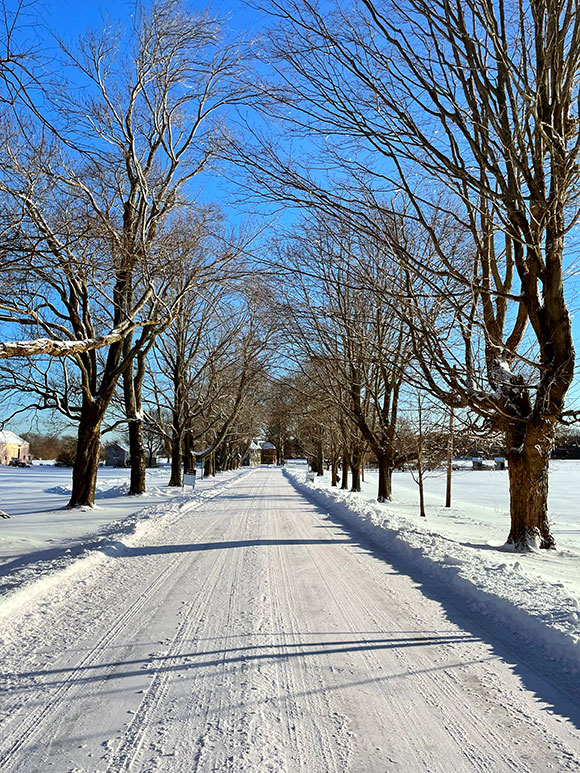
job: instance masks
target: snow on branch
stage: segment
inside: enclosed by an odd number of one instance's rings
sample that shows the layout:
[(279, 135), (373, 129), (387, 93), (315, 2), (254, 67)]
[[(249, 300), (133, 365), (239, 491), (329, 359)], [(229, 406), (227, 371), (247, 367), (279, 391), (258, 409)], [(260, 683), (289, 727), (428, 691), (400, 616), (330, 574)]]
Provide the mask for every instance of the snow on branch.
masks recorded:
[(0, 343), (0, 359), (6, 359), (14, 357), (28, 357), (46, 354), (57, 357), (71, 356), (107, 346), (121, 340), (128, 332), (127, 328), (117, 328), (106, 335), (98, 338), (67, 341), (44, 338), (39, 338), (30, 340), (12, 341)]

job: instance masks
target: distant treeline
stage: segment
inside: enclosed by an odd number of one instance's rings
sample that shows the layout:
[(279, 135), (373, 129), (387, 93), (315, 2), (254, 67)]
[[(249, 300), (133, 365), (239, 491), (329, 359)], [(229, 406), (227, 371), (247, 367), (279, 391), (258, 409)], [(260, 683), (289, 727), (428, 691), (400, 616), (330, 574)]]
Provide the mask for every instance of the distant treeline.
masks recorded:
[(552, 458), (559, 459), (580, 459), (580, 432), (572, 432), (557, 436), (554, 450), (552, 454)]
[(32, 433), (23, 433), (24, 438), (30, 445), (30, 452), (33, 457), (37, 459), (54, 460), (67, 465), (73, 465), (76, 452), (77, 441), (76, 437), (67, 435), (63, 436), (59, 436), (54, 434), (48, 434)]

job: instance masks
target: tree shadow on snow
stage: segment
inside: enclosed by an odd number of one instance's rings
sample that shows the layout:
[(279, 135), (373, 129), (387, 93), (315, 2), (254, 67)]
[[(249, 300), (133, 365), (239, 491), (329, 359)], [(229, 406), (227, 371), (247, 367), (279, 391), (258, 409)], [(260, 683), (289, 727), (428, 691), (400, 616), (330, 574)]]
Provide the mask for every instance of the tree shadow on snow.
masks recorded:
[(351, 544), (352, 540), (348, 539), (324, 539), (259, 539), (224, 541), (219, 541), (203, 543), (156, 545), (149, 545), (137, 547), (129, 547), (121, 543), (112, 542), (104, 547), (103, 551), (111, 556), (134, 557), (170, 553), (181, 553), (240, 548), (274, 546), (322, 545), (335, 544)]
[[(216, 647), (212, 649), (174, 654), (149, 655), (141, 658), (34, 671), (14, 673), (11, 678), (25, 680), (21, 689), (35, 689), (39, 684), (28, 681), (41, 676), (43, 687), (57, 688), (68, 681), (74, 672), (76, 684), (123, 679), (143, 675), (145, 666), (156, 673), (179, 672), (218, 668), (234, 664), (281, 660), (404, 648), (433, 646), (438, 647), (444, 644), (471, 643), (480, 639), (469, 635), (457, 634), (437, 634), (426, 632), (413, 632), (413, 636), (400, 636), (399, 632), (370, 639), (364, 634), (365, 638), (353, 639), (357, 634), (350, 633), (351, 638), (335, 640), (331, 632), (326, 633), (328, 640), (283, 642), (232, 647)], [(326, 685), (323, 690), (341, 689), (382, 680), (412, 678), (418, 673), (428, 673), (466, 665), (469, 661), (433, 666), (424, 669), (390, 674), (362, 681), (348, 681), (336, 686)], [(318, 635), (308, 633), (303, 636)], [(376, 631), (372, 636), (380, 635)], [(479, 659), (473, 663), (483, 662)]]

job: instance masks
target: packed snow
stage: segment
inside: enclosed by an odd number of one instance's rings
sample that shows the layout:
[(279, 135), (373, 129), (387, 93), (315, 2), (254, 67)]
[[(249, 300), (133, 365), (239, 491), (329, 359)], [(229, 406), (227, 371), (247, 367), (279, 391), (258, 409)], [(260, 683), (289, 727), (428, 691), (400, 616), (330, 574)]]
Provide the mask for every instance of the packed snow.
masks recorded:
[(487, 615), (542, 647), (546, 658), (561, 661), (566, 670), (580, 674), (580, 501), (580, 461), (553, 461), (551, 465), (549, 503), (550, 520), (557, 543), (557, 550), (517, 553), (505, 544), (509, 528), (509, 503), (507, 471), (458, 469), (452, 473), (452, 508), (444, 508), (446, 479), (443, 471), (434, 471), (425, 478), (427, 518), (419, 517), (417, 485), (410, 472), (394, 472), (393, 477), (393, 501), (381, 505), (376, 500), (378, 473), (367, 470), (361, 493), (354, 493), (331, 488), (329, 474), (319, 478), (291, 466), (287, 470), (301, 485), (315, 491), (318, 501), (343, 520), (363, 531), (379, 544), (413, 560), (422, 570), (446, 583), (472, 609)]
[[(170, 474), (168, 465), (147, 470), (147, 493), (129, 497), (129, 469), (99, 467), (95, 506), (70, 509), (66, 507), (71, 495), (71, 469), (45, 465), (35, 465), (30, 468), (17, 468), (0, 465), (0, 508), (11, 516), (9, 520), (2, 519), (0, 533), (0, 594), (13, 596), (15, 590), (35, 581), (35, 592), (41, 591), (43, 578), (67, 567), (77, 557), (85, 557), (114, 540), (124, 539), (138, 529), (143, 530), (149, 523), (191, 503), (193, 490), (189, 486), (184, 488), (167, 486)], [(199, 479), (196, 484), (194, 502), (248, 471), (222, 473), (218, 478)], [(0, 599), (0, 617), (5, 606)]]
[(199, 482), (195, 490), (167, 489), (168, 469), (149, 471), (149, 492), (140, 498), (125, 495), (128, 471), (100, 469), (96, 508), (69, 510), (70, 470), (56, 468), (0, 469), (0, 506), (13, 517), (0, 521), (0, 577), (4, 585), (0, 606), (0, 769), (14, 771), (225, 771), (249, 773), (342, 773), (346, 771), (514, 771), (534, 773), (580, 769), (580, 704), (578, 644), (578, 576), (577, 527), (565, 503), (574, 501), (572, 463), (560, 463), (565, 488), (560, 499), (553, 483), (551, 503), (560, 548), (547, 554), (516, 554), (501, 547), (507, 531), (505, 472), (463, 472), (454, 475), (454, 505), (450, 513), (441, 509), (443, 484), (438, 475), (429, 480), (428, 519), (418, 518), (414, 485), (406, 473), (396, 474), (394, 502), (376, 504), (373, 475), (368, 471), (362, 496), (330, 489), (328, 479), (309, 480), (305, 470), (269, 468), (237, 471)]

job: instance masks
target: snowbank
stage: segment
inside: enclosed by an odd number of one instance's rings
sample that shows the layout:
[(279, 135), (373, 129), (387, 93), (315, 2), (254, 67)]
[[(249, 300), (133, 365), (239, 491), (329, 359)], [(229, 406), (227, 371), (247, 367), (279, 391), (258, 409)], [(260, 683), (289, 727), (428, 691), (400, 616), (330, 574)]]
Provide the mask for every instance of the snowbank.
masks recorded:
[(397, 503), (381, 504), (365, 500), (362, 496), (330, 488), (328, 478), (318, 478), (310, 482), (306, 473), (293, 470), (284, 471), (297, 488), (339, 520), (361, 533), (395, 559), (408, 566), (410, 575), (418, 570), (427, 583), (438, 585), (445, 595), (453, 597), (453, 603), (493, 619), (502, 627), (533, 643), (548, 660), (559, 661), (566, 672), (580, 673), (580, 556), (569, 551), (550, 552), (549, 559), (565, 561), (568, 567), (569, 582), (554, 582), (550, 580), (552, 572), (548, 568), (542, 578), (543, 554), (518, 554), (499, 547), (486, 544), (471, 545), (453, 538), (448, 526), (446, 534), (442, 534), (423, 519), (402, 514)]
[[(246, 468), (199, 481), (194, 493), (190, 489), (170, 488), (151, 487), (143, 497), (129, 497), (124, 494), (128, 489), (128, 483), (118, 476), (99, 481), (98, 496), (110, 503), (109, 508), (100, 508), (96, 519), (85, 523), (86, 512), (73, 509), (34, 512), (33, 504), (38, 494), (33, 488), (28, 492), (27, 511), (3, 523), (7, 525), (0, 534), (0, 621), (58, 586), (58, 592), (64, 593), (68, 583), (90, 574), (102, 560), (137, 544), (154, 529), (160, 520), (169, 525), (186, 513), (196, 508), (251, 472)], [(37, 539), (19, 545), (20, 534), (29, 530), (35, 516), (41, 529), (54, 517), (61, 532), (60, 540), (49, 539), (42, 542)], [(48, 487), (44, 492), (66, 498), (70, 495), (70, 484)], [(88, 514), (92, 517), (95, 510), (91, 508)]]

